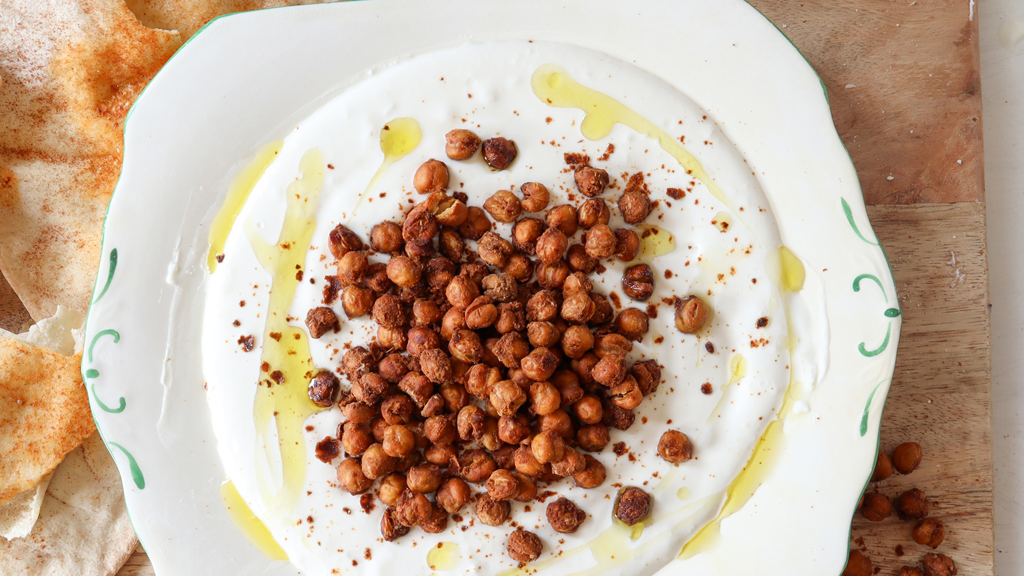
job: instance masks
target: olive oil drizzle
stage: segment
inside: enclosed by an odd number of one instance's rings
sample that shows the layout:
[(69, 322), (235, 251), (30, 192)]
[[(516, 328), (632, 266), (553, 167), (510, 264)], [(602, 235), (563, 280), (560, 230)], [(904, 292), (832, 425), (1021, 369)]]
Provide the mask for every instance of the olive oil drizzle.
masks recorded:
[(265, 525), (251, 510), (242, 498), (232, 482), (228, 480), (221, 484), (221, 497), (229, 516), (236, 527), (254, 546), (268, 558), (272, 560), (288, 560), (287, 555), (274, 539)]
[(213, 220), (208, 237), (210, 247), (207, 261), (208, 269), (212, 274), (216, 269), (219, 257), (223, 257), (224, 245), (238, 215), (256, 184), (277, 157), (283, 145), (283, 140), (277, 140), (267, 144), (258, 151), (253, 161), (241, 170), (229, 186), (227, 197)]
[(430, 549), (426, 557), (427, 564), (432, 570), (443, 571), (448, 571), (453, 570), (461, 559), (458, 546), (457, 544), (450, 542), (442, 542)]
[(257, 478), (264, 503), (271, 512), (281, 515), (293, 509), (304, 486), (307, 460), (302, 428), (305, 419), (322, 409), (310, 400), (307, 393), (307, 384), (314, 371), (307, 334), (302, 328), (288, 324), (288, 313), (299, 281), (296, 272), (302, 270), (316, 222), (315, 215), (324, 178), (324, 157), (315, 147), (303, 154), (299, 166), (300, 177), (287, 187), (284, 221), (277, 243), (271, 244), (262, 239), (251, 220), (246, 222), (245, 230), (248, 239), (261, 265), (273, 277), (262, 343), (261, 365), (267, 368), (261, 372), (253, 408), (257, 442), (256, 450)]
[(746, 505), (774, 467), (784, 445), (784, 425), (794, 406), (795, 372), (792, 364), (797, 340), (794, 332), (788, 297), (790, 293), (802, 290), (806, 277), (805, 266), (788, 247), (780, 246), (776, 258), (769, 259), (769, 267), (775, 267), (775, 283), (779, 288), (787, 324), (790, 358), (790, 376), (782, 404), (774, 420), (770, 422), (756, 444), (748, 462), (726, 490), (726, 500), (717, 517), (706, 525), (684, 545), (679, 557), (685, 560), (711, 548), (719, 540), (721, 523)]
[(664, 151), (673, 156), (686, 171), (705, 185), (712, 195), (733, 211), (733, 206), (722, 190), (707, 173), (700, 162), (677, 141), (644, 117), (610, 96), (580, 84), (573, 79), (565, 69), (554, 64), (546, 64), (539, 67), (532, 76), (531, 83), (535, 96), (553, 107), (578, 108), (586, 114), (580, 126), (582, 135), (589, 140), (599, 140), (608, 136), (616, 123), (622, 124), (656, 141)]
[(407, 155), (417, 148), (422, 138), (422, 132), (420, 126), (414, 118), (396, 118), (386, 123), (382, 129), (380, 136), (380, 147), (384, 155), (381, 165), (370, 180), (347, 221), (351, 221), (367, 200), (380, 179), (391, 165)]

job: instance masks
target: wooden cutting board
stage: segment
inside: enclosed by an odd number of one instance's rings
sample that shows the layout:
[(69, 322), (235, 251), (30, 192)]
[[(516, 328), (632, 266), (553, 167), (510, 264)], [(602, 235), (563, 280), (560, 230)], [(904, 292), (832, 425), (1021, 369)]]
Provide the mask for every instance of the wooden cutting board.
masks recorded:
[[(800, 4), (787, 0), (751, 0), (805, 55), (826, 84), (836, 124), (859, 172), (873, 225), (891, 261), (904, 314), (896, 371), (882, 426), (882, 448), (889, 451), (903, 441), (916, 441), (924, 447), (924, 462), (912, 475), (891, 477), (876, 489), (892, 497), (913, 486), (925, 491), (932, 503), (932, 515), (946, 521), (947, 539), (938, 551), (952, 556), (964, 576), (994, 574), (990, 340), (977, 13), (973, 0), (805, 0)], [(898, 575), (902, 565), (914, 565), (927, 550), (912, 541), (910, 524), (892, 518), (875, 524), (856, 516), (851, 537), (884, 575)], [(18, 330), (28, 317), (0, 278), (0, 327)], [(154, 574), (141, 547), (118, 576)]]

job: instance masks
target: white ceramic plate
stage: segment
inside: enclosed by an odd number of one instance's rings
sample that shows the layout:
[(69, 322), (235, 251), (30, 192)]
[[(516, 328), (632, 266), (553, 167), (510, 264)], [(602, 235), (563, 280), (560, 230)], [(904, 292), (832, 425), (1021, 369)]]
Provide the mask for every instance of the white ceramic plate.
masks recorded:
[(744, 506), (722, 522), (720, 539), (695, 557), (669, 565), (693, 573), (838, 574), (845, 563), (851, 515), (876, 458), (879, 421), (893, 370), (901, 318), (889, 266), (869, 226), (855, 170), (836, 133), (819, 78), (787, 39), (754, 9), (740, 0), (652, 2), (597, 0), (556, 3), (537, 0), (515, 3), (457, 0), (440, 3), (376, 0), (246, 13), (218, 19), (194, 36), (166, 65), (135, 104), (125, 125), (125, 164), (105, 222), (102, 266), (87, 324), (83, 369), (98, 426), (121, 470), (132, 521), (159, 575), (297, 573), (288, 563), (268, 561), (234, 528), (222, 505), (219, 487), (225, 476), (218, 456), (203, 388), (200, 342), (208, 226), (223, 199), (229, 180), (263, 142), (286, 135), (295, 122), (361, 76), (390, 63), (463, 42), (528, 39), (566, 43), (597, 50), (654, 74), (694, 100), (720, 127), (752, 167), (774, 210), (783, 242), (801, 258), (822, 313), (813, 322), (826, 329), (812, 336), (827, 356), (794, 394), (797, 406), (784, 421), (784, 441), (772, 446), (776, 461)]

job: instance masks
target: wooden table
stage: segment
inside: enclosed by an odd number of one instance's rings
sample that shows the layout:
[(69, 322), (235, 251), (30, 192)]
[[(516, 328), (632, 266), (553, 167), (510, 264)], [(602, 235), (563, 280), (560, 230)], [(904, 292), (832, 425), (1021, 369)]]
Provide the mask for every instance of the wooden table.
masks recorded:
[[(859, 172), (873, 225), (891, 260), (905, 317), (894, 380), (882, 424), (882, 448), (889, 451), (905, 440), (922, 444), (925, 455), (921, 468), (909, 476), (895, 476), (876, 487), (891, 497), (912, 486), (924, 490), (932, 502), (932, 515), (947, 522), (947, 540), (938, 550), (952, 556), (963, 575), (993, 575), (993, 498), (990, 347), (981, 106), (977, 18), (965, 0), (928, 0), (888, 2), (873, 0), (806, 0), (801, 4), (783, 0), (752, 0), (791, 39), (820, 74), (828, 90), (836, 124)], [(903, 564), (915, 564), (927, 550), (910, 539), (911, 525), (892, 518), (876, 524), (856, 516), (853, 523), (853, 543), (870, 557), (883, 575), (897, 575)], [(0, 282), (0, 326), (17, 328), (27, 318), (4, 283)], [(118, 576), (154, 574), (140, 547)]]

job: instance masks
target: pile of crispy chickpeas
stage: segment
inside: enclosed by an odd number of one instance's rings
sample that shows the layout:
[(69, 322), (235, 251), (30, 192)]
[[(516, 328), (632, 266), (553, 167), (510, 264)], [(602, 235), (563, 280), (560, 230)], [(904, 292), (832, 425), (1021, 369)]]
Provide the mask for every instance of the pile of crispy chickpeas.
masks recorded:
[[(916, 487), (903, 492), (894, 499), (880, 492), (876, 484), (874, 491), (865, 493), (859, 506), (859, 511), (864, 518), (873, 522), (880, 522), (890, 517), (894, 510), (901, 520), (915, 523), (911, 533), (912, 539), (918, 544), (936, 549), (944, 542), (946, 534), (943, 520), (929, 517), (931, 506), (924, 492)], [(906, 442), (897, 446), (891, 455), (880, 449), (871, 479), (872, 483), (882, 482), (897, 472), (904, 475), (912, 473), (920, 464), (923, 458), (923, 449), (917, 442)], [(943, 553), (928, 553), (923, 556), (919, 565), (909, 565), (901, 567), (900, 576), (956, 576), (957, 568), (954, 561)], [(875, 572), (871, 561), (860, 550), (851, 550), (847, 566), (842, 576), (869, 576)]]
[[(306, 322), (314, 339), (340, 326), (329, 304), (338, 300), (349, 319), (370, 314), (377, 326), (375, 343), (347, 348), (338, 371), (351, 385), (346, 392), (334, 372), (322, 369), (309, 384), (309, 399), (325, 408), (337, 401), (345, 417), (337, 438), (327, 438), (317, 446), (317, 456), (327, 463), (345, 453), (336, 473), (340, 488), (356, 495), (373, 490), (386, 507), (381, 520), (382, 538), (392, 542), (416, 527), (433, 534), (446, 530), (450, 514), (459, 523), (464, 506), (474, 501), (477, 520), (496, 527), (508, 521), (511, 501), (532, 502), (540, 487), (567, 477), (586, 490), (606, 482), (605, 465), (589, 454), (602, 451), (610, 441), (609, 429), (627, 430), (635, 423), (634, 411), (661, 383), (661, 368), (653, 359), (630, 363), (626, 356), (648, 331), (648, 313), (631, 306), (616, 313), (606, 296), (595, 291), (588, 274), (603, 271), (602, 259), (632, 263), (622, 277), (622, 290), (632, 299), (645, 302), (653, 294), (654, 274), (648, 264), (637, 263), (642, 241), (633, 227), (609, 228), (611, 209), (603, 197), (610, 180), (607, 172), (590, 166), (578, 155), (566, 155), (583, 203), (549, 206), (551, 194), (543, 183), (523, 183), (519, 194), (501, 189), (476, 208), (464, 193), (448, 193), (449, 173), (445, 162), (429, 159), (414, 173), (413, 186), (424, 198), (399, 222), (381, 222), (372, 227), (368, 244), (341, 224), (330, 233), (329, 248), (337, 260), (337, 274), (326, 277), (323, 306), (310, 311)], [(506, 169), (518, 153), (514, 143), (501, 137), (483, 141), (470, 130), (453, 130), (446, 135), (446, 153), (451, 160), (468, 160), (480, 149), (493, 170)], [(642, 224), (654, 208), (641, 173), (631, 176), (616, 205), (628, 225)], [(574, 502), (562, 497), (547, 505), (547, 520), (558, 533), (574, 533), (587, 516)], [(676, 325), (684, 333), (696, 333), (706, 322), (710, 311), (699, 297), (676, 299)], [(506, 549), (512, 559), (525, 564), (539, 557), (543, 544), (538, 536), (520, 528), (510, 534)], [(657, 453), (667, 461), (679, 464), (692, 458), (693, 447), (684, 433), (669, 429), (660, 440)], [(644, 519), (650, 508), (650, 496), (637, 487), (622, 492), (619, 519), (631, 525)], [(491, 221), (512, 224), (510, 239), (497, 234)]]

